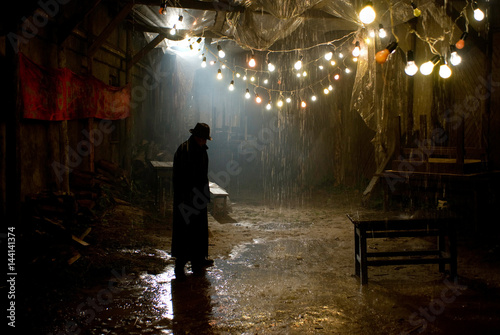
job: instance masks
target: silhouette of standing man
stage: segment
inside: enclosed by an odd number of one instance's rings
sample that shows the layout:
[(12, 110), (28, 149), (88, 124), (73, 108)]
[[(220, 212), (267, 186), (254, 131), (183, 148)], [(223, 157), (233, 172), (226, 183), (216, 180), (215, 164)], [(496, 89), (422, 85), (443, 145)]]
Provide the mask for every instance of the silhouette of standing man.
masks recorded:
[(174, 193), (173, 216), (172, 247), (172, 256), (176, 258), (175, 267), (176, 279), (185, 277), (184, 267), (190, 260), (193, 273), (202, 273), (205, 267), (213, 265), (213, 261), (208, 259), (208, 224), (207, 207), (210, 197), (208, 174), (208, 167), (207, 140), (211, 140), (210, 133), (210, 127), (204, 123), (197, 123), (194, 129), (190, 129), (191, 137), (179, 146), (174, 156), (173, 171), (173, 189)]

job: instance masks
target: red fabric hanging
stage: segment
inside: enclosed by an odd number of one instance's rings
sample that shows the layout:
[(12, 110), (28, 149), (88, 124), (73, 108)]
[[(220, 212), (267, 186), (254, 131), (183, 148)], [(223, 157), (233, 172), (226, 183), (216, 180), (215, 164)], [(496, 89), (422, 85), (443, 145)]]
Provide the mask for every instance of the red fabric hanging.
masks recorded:
[(84, 76), (78, 75), (66, 68), (56, 69), (48, 69), (36, 64), (21, 53), (19, 60), (22, 97), (24, 108), (23, 117), (29, 119), (47, 120), (56, 121), (95, 117), (96, 118), (112, 120), (122, 119), (128, 117), (130, 113), (130, 106), (131, 92), (130, 83), (122, 87), (115, 87), (106, 84), (92, 76)]

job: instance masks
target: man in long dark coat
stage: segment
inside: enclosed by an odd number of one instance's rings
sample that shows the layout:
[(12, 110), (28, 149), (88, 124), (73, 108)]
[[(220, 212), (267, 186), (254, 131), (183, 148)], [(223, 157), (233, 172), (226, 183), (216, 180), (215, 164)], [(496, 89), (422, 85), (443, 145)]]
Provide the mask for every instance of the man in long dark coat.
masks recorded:
[(172, 256), (176, 258), (175, 271), (176, 277), (185, 277), (184, 266), (190, 261), (194, 273), (201, 272), (207, 266), (213, 265), (213, 261), (208, 259), (208, 227), (207, 206), (210, 200), (210, 196), (208, 176), (208, 158), (206, 142), (211, 139), (209, 126), (204, 123), (197, 123), (194, 129), (189, 130), (192, 134), (188, 140), (180, 145), (174, 156), (173, 171), (173, 189), (174, 193), (173, 216), (172, 247)]

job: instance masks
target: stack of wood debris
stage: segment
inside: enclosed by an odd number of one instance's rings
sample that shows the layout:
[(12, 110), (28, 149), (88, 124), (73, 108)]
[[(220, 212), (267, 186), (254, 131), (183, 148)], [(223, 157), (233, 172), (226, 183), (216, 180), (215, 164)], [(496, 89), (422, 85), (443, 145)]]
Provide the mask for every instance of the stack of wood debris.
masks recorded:
[(29, 262), (45, 267), (49, 265), (58, 267), (70, 265), (82, 257), (89, 245), (85, 239), (92, 231), (92, 227), (99, 223), (99, 218), (107, 211), (112, 209), (116, 203), (123, 202), (130, 196), (130, 185), (123, 170), (115, 164), (108, 161), (98, 161), (96, 165), (96, 172), (73, 170), (70, 175), (70, 193), (46, 191), (30, 195), (26, 197), (28, 231), (25, 230), (25, 236), (30, 244), (30, 254), (27, 258)]

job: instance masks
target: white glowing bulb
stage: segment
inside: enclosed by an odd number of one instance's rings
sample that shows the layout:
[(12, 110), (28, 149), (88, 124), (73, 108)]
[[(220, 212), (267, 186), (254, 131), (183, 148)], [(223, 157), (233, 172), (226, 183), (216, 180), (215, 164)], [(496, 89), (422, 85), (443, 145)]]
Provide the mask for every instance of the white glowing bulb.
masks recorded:
[(269, 80), (267, 78), (265, 79), (264, 80), (264, 84), (268, 84)]
[(339, 53), (338, 57), (339, 55), (339, 58), (343, 59), (342, 58), (344, 57), (343, 53)]
[(345, 71), (346, 73), (350, 73), (352, 71), (348, 68), (346, 68)]
[(305, 77), (307, 76), (307, 72), (305, 71), (303, 71), (302, 76)]
[(474, 17), (477, 21), (481, 21), (483, 20), (485, 16), (483, 11), (481, 9), (477, 8), (475, 9), (474, 10)]
[(261, 97), (257, 94), (256, 95), (255, 99), (256, 103), (259, 103), (259, 105), (262, 101)]
[(332, 52), (328, 52), (324, 55), (324, 59), (328, 61), (332, 59), (333, 55), (333, 54)]
[(267, 105), (266, 106), (266, 110), (270, 110), (272, 108), (271, 101), (272, 100), (269, 100)]
[(206, 57), (203, 57), (203, 59), (201, 65), (204, 69), (207, 65), (206, 61)]
[(339, 80), (340, 76), (339, 74), (335, 74), (334, 77), (335, 80)]
[(250, 99), (251, 95), (248, 88), (247, 88), (245, 93), (245, 97), (246, 99)]
[(323, 93), (324, 91), (325, 96), (327, 94), (329, 94), (330, 90), (328, 88), (324, 88)]
[(217, 47), (218, 51), (218, 55), (220, 58), (224, 58), (225, 56), (225, 52), (223, 51), (221, 46), (219, 44)]
[(296, 75), (299, 79), (301, 77), (301, 73), (297, 73)]
[(312, 95), (311, 99), (312, 101), (316, 101), (317, 99), (316, 95)]
[(245, 74), (242, 79), (244, 80), (242, 81), (246, 81), (247, 80), (247, 76)]
[(251, 82), (254, 82), (255, 81), (255, 77), (253, 75), (250, 79)]
[(256, 62), (253, 56), (252, 56), (248, 63), (248, 64), (250, 67), (254, 67), (256, 66)]
[(408, 61), (406, 66), (405, 69), (405, 73), (410, 76), (414, 76), (418, 71), (418, 67), (413, 60), (409, 61)]
[(302, 67), (302, 59), (299, 59), (294, 65), (294, 67), (296, 70), (300, 70)]
[(335, 64), (337, 63), (333, 60), (329, 63), (333, 66), (337, 65)]
[(236, 77), (239, 78), (241, 77), (240, 73), (236, 73)]
[(379, 38), (385, 38), (387, 35), (387, 33), (385, 29), (384, 29), (382, 25), (379, 25)]
[(221, 69), (219, 69), (217, 75), (217, 79), (221, 80), (223, 78), (222, 74)]
[(321, 71), (322, 70), (324, 69), (323, 65), (319, 65), (318, 67)]
[(175, 23), (172, 29), (171, 27), (170, 34), (171, 35), (175, 35), (176, 33), (176, 25)]
[(234, 91), (234, 81), (233, 79), (230, 83), (229, 87), (227, 88), (231, 91)]
[(450, 77), (452, 73), (452, 72), (449, 66), (445, 63), (444, 63), (440, 66), (439, 73), (440, 77), (445, 79)]
[(283, 105), (283, 100), (279, 99), (277, 103), (277, 106), (281, 108)]
[(371, 23), (375, 20), (376, 16), (376, 14), (373, 8), (373, 6), (371, 2), (367, 2), (365, 6), (362, 9), (359, 14), (359, 17), (362, 22), (366, 24), (370, 24)]
[(356, 42), (355, 48), (353, 49), (352, 54), (353, 57), (359, 57), (360, 53), (360, 49), (359, 42)]
[(287, 97), (286, 100), (287, 103), (290, 103), (292, 101), (290, 97)]
[(358, 58), (357, 57), (353, 57), (353, 62), (357, 62), (358, 60)]
[(424, 63), (423, 63), (420, 68), (420, 72), (424, 75), (430, 75), (432, 72), (434, 67), (434, 63), (432, 61), (428, 61)]
[(305, 101), (301, 101), (301, 107), (304, 108), (308, 105), (307, 104)]
[(450, 56), (450, 63), (454, 66), (456, 66), (460, 64), (462, 59), (461, 58), (456, 51), (453, 51)]
[(328, 90), (331, 91), (333, 90), (333, 86), (331, 84), (328, 86)]
[(270, 61), (268, 64), (268, 70), (271, 72), (273, 72), (275, 69), (274, 63), (273, 65)]

